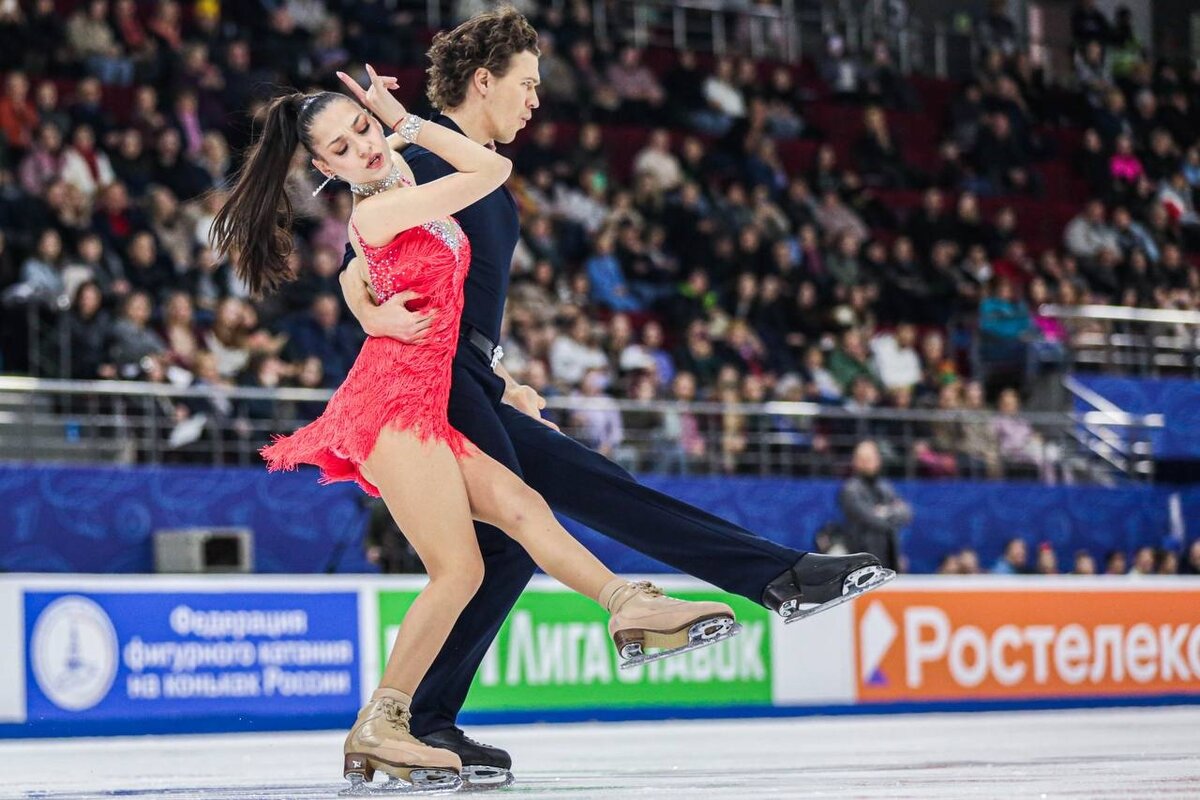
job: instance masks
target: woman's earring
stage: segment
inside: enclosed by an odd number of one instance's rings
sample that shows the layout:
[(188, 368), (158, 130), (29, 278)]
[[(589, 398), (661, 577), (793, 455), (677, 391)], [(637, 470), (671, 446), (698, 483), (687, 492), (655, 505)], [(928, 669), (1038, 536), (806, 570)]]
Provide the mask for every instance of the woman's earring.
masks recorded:
[(312, 196), (315, 197), (322, 191), (329, 182), (335, 179), (335, 176), (331, 175), (326, 176), (325, 181), (321, 184), (313, 191)]

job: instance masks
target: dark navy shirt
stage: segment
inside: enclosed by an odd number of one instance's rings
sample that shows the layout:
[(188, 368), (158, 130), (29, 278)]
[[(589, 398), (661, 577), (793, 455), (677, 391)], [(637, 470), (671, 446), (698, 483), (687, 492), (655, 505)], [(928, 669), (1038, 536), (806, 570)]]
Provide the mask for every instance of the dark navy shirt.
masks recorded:
[[(519, 218), (516, 203), (508, 189), (502, 186), (454, 215), (470, 241), (472, 258), (464, 289), (465, 298), (462, 322), (480, 330), (494, 342), (499, 340), (502, 316), (510, 277), (512, 257), (519, 237)], [(418, 184), (423, 184), (454, 173), (455, 169), (440, 157), (420, 146), (410, 144), (402, 153), (413, 172)], [(445, 115), (438, 115), (432, 120), (461, 134), (461, 129)], [(353, 250), (348, 246), (346, 264), (353, 258)]]

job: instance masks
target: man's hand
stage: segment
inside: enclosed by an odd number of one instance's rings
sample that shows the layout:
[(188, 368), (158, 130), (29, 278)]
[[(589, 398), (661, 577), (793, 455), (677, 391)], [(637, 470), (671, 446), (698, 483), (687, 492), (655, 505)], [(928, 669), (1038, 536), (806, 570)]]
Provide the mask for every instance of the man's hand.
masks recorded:
[(503, 396), (503, 402), (511, 406), (556, 431), (560, 430), (556, 424), (542, 417), (540, 411), (546, 406), (546, 401), (531, 386), (512, 383), (507, 387)]
[(363, 321), (365, 332), (371, 336), (392, 338), (407, 344), (416, 344), (421, 342), (427, 337), (437, 311), (410, 311), (405, 304), (423, 297), (410, 289), (395, 295), (383, 303), (368, 310)]

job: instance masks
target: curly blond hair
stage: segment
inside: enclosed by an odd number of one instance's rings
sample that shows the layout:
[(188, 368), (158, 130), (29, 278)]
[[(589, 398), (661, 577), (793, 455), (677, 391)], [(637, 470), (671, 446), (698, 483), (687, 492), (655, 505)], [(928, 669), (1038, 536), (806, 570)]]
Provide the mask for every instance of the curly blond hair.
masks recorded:
[(537, 32), (523, 15), (511, 6), (502, 6), (492, 11), (473, 17), (450, 31), (437, 34), (427, 54), (431, 62), (428, 71), (427, 96), (433, 107), (441, 110), (455, 108), (464, 102), (468, 87), (477, 68), (485, 68), (498, 77), (504, 77), (514, 55), (527, 51), (539, 56)]

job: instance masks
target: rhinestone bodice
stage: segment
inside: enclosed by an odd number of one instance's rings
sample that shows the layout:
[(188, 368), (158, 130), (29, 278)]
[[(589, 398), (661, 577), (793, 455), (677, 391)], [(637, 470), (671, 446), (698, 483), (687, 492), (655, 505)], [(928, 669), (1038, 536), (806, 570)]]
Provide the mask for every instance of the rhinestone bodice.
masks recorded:
[(448, 301), (454, 296), (461, 298), (461, 289), (470, 261), (468, 241), (457, 221), (452, 218), (445, 218), (430, 221), (402, 232), (386, 245), (375, 247), (364, 242), (354, 227), (368, 267), (371, 285), (378, 302), (383, 303), (399, 292), (410, 290), (429, 298), (429, 302), (441, 306), (438, 297)]

